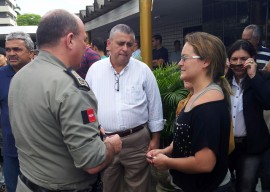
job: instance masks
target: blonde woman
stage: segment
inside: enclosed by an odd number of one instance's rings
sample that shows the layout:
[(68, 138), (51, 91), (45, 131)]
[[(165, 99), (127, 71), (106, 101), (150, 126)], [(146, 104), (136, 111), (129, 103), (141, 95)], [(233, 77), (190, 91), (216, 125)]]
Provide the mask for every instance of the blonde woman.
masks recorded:
[(183, 48), (179, 64), (181, 69), (181, 79), (192, 84), (193, 88), (193, 94), (188, 101), (185, 107), (176, 118), (173, 142), (167, 148), (154, 150), (147, 153), (149, 163), (150, 163), (158, 169), (169, 169), (172, 176), (172, 182), (175, 186), (176, 191), (181, 189), (186, 192), (195, 192), (230, 191), (230, 176), (228, 170), (227, 160), (230, 129), (230, 112), (229, 108), (230, 104), (230, 88), (228, 82), (224, 77), (225, 65), (227, 57), (225, 47), (221, 40), (215, 36), (201, 32), (196, 32), (185, 37), (185, 44)]

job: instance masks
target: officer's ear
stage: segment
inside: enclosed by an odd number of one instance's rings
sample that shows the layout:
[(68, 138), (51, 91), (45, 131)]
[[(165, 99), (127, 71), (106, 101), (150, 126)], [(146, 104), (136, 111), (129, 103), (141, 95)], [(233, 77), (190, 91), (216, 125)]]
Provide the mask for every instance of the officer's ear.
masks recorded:
[(74, 41), (75, 35), (71, 32), (72, 33), (68, 33), (65, 38), (65, 43), (68, 48), (72, 49), (73, 45), (74, 45)]

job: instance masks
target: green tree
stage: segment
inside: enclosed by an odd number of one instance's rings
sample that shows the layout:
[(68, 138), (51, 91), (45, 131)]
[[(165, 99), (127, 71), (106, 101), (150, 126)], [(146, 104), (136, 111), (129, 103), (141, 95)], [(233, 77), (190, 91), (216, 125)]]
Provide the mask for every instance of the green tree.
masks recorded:
[(21, 14), (23, 15), (18, 15), (17, 19), (16, 20), (18, 26), (34, 26), (38, 25), (41, 19), (41, 16), (36, 14)]

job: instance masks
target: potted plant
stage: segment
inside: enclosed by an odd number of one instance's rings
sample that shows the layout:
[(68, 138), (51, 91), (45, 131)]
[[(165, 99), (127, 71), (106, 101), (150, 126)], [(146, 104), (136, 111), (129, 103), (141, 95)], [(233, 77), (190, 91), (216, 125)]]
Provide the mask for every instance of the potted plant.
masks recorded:
[(161, 146), (162, 148), (168, 146), (171, 142), (172, 141), (173, 125), (176, 115), (175, 113), (177, 105), (178, 105), (179, 101), (186, 98), (189, 92), (187, 89), (185, 89), (183, 81), (180, 78), (180, 71), (179, 66), (175, 63), (173, 64), (168, 65), (165, 67), (160, 67), (153, 71), (154, 75), (155, 75), (160, 92), (161, 97), (163, 106), (163, 115), (166, 122), (165, 123), (164, 130), (162, 131), (161, 138)]

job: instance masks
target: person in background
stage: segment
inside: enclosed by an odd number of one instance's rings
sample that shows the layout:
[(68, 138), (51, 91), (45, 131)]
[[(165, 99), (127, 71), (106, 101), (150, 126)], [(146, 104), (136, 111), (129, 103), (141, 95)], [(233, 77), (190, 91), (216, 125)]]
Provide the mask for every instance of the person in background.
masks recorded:
[[(256, 50), (255, 58), (257, 65), (257, 69), (261, 70), (265, 68), (270, 59), (270, 49), (265, 47), (261, 45), (261, 31), (259, 27), (256, 25), (252, 24), (244, 28), (242, 35), (242, 39), (250, 41), (255, 48)], [(270, 191), (270, 182), (269, 184), (270, 178), (270, 149), (268, 149), (269, 152), (263, 155), (262, 165), (262, 169), (261, 169), (259, 174), (261, 178), (261, 183), (263, 191), (267, 190)], [(269, 111), (264, 112), (265, 114), (270, 112), (267, 112)], [(270, 127), (267, 128), (270, 129)]]
[(156, 80), (150, 68), (144, 63), (131, 57), (135, 36), (133, 30), (128, 26), (124, 24), (118, 24), (111, 29), (109, 38), (107, 41), (107, 47), (110, 53), (110, 57), (99, 61), (92, 65), (86, 76), (86, 80), (96, 96), (98, 103), (98, 118), (107, 135), (115, 134), (119, 134), (123, 143), (123, 149), (116, 157), (113, 162), (104, 172), (102, 177), (103, 183), (103, 192), (121, 192), (128, 191), (132, 192), (139, 191), (146, 192), (150, 190), (151, 182), (150, 167), (145, 158), (147, 151), (158, 148), (159, 146), (160, 132), (163, 128), (164, 124), (163, 118), (161, 98)]
[(3, 136), (3, 147), (4, 169), (4, 175), (6, 186), (8, 192), (15, 192), (17, 184), (18, 176), (20, 172), (19, 162), (18, 158), (17, 149), (15, 146), (15, 142), (13, 134), (11, 128), (9, 117), (8, 94), (11, 81), (14, 75), (26, 65), (30, 62), (33, 57), (34, 44), (29, 35), (23, 32), (12, 32), (6, 36), (6, 40), (5, 45), (6, 55), (8, 63), (6, 66), (0, 68), (0, 96), (1, 118), (1, 125)]
[(270, 59), (263, 69), (264, 70), (270, 72)]
[(162, 36), (157, 34), (152, 37), (152, 44), (153, 48), (152, 53), (153, 57), (152, 66), (153, 64), (153, 69), (155, 69), (161, 66), (164, 67), (168, 62), (168, 50), (164, 47), (162, 45)]
[(230, 170), (236, 172), (235, 190), (238, 192), (254, 192), (257, 182), (261, 159), (262, 156), (266, 151), (269, 148), (270, 140), (268, 129), (263, 117), (263, 109), (270, 109), (270, 75), (257, 70), (257, 64), (254, 59), (256, 52), (255, 48), (249, 41), (243, 40), (238, 40), (228, 49), (229, 69), (226, 76), (232, 88), (234, 94), (231, 97), (231, 109), (234, 132), (235, 144), (235, 149), (231, 154), (229, 158), (230, 160)]
[(0, 47), (0, 67), (7, 65), (7, 63), (6, 52), (4, 48)]
[(140, 41), (140, 36), (136, 36), (135, 39), (134, 45), (133, 48), (133, 52), (131, 57), (133, 57), (133, 58), (141, 60), (141, 56)]
[[(269, 184), (270, 178), (270, 148), (268, 148), (268, 149), (263, 155), (261, 164), (260, 175), (261, 182), (262, 192), (270, 192), (270, 182)], [(264, 118), (268, 128), (269, 133), (270, 131), (270, 110), (264, 110)], [(265, 66), (263, 70), (267, 72), (270, 72), (270, 62), (268, 62)]]
[(178, 63), (180, 61), (181, 53), (181, 44), (179, 40), (175, 40), (174, 43), (174, 50), (170, 55), (169, 59), (169, 63)]
[[(5, 186), (3, 174), (3, 146), (2, 133), (1, 122), (0, 125), (0, 154), (1, 152), (0, 157), (0, 170), (1, 174), (0, 179), (0, 192), (4, 192), (5, 188)], [(7, 65), (7, 63), (6, 52), (4, 48), (0, 47), (0, 67), (2, 67), (6, 65)], [(1, 108), (0, 110), (0, 120), (1, 118)]]
[(113, 160), (115, 155), (121, 150), (121, 141), (119, 135), (115, 135), (105, 138), (104, 143), (100, 137), (99, 123), (96, 116), (97, 106), (95, 96), (86, 83), (74, 70), (79, 67), (82, 57), (85, 52), (86, 45), (85, 41), (86, 37), (83, 24), (79, 17), (64, 10), (58, 9), (47, 12), (42, 18), (36, 31), (37, 43), (39, 50), (39, 55), (27, 66), (16, 74), (11, 82), (8, 102), (10, 109), (10, 118), (12, 127), (12, 131), (15, 137), (21, 168), (20, 166), (21, 173), (19, 178), (16, 192), (60, 191), (71, 192), (77, 191), (82, 192), (95, 191), (95, 182), (97, 181), (98, 173), (106, 167)]
[(82, 60), (80, 66), (76, 71), (80, 76), (81, 77), (84, 79), (85, 79), (85, 77), (89, 68), (90, 68), (92, 64), (101, 59), (100, 58), (100, 57), (98, 53), (93, 50), (92, 49), (90, 46), (87, 46), (84, 54), (82, 58)]
[(176, 119), (175, 123), (173, 141), (166, 149), (151, 150), (147, 155), (148, 162), (158, 169), (169, 169), (172, 176), (172, 182), (175, 187), (176, 191), (181, 189), (186, 192), (230, 191), (230, 175), (228, 169), (227, 158), (229, 145), (230, 125), (230, 113), (229, 109), (230, 103), (230, 95), (231, 91), (228, 83), (224, 76), (226, 59), (226, 50), (224, 45), (220, 39), (212, 35), (201, 32), (188, 34), (185, 38), (185, 42), (179, 64), (181, 68), (181, 79), (191, 84), (193, 88), (193, 93), (187, 102), (186, 106), (179, 114)]
[(270, 49), (269, 49), (265, 47), (261, 44), (261, 31), (259, 27), (256, 25), (252, 24), (245, 27), (242, 34), (242, 39), (245, 40), (249, 41), (254, 47), (256, 51), (255, 58), (254, 58), (257, 64), (257, 68), (259, 69), (263, 69), (264, 67), (270, 59)]
[(92, 40), (91, 45), (92, 49), (97, 53), (98, 53), (101, 59), (107, 58), (107, 56), (105, 54), (106, 50), (105, 52), (106, 49), (105, 44), (102, 38), (96, 38)]

